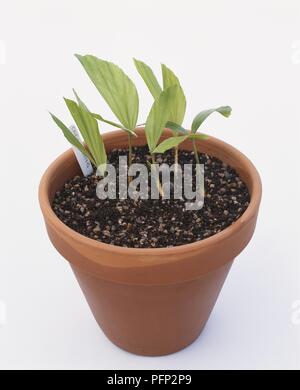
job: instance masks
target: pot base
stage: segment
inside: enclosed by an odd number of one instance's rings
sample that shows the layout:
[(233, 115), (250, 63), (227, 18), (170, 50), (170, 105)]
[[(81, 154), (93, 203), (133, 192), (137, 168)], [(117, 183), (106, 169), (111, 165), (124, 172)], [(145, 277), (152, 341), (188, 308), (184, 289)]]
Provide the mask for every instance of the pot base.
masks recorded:
[(202, 329), (201, 329), (197, 335), (188, 342), (186, 342), (182, 345), (178, 345), (176, 349), (169, 349), (165, 351), (160, 350), (159, 354), (157, 351), (153, 350), (154, 351), (148, 350), (144, 350), (143, 347), (141, 348), (134, 346), (131, 348), (128, 347), (127, 343), (123, 344), (119, 343), (115, 340), (111, 339), (108, 335), (104, 333), (107, 338), (116, 346), (126, 352), (137, 355), (141, 356), (152, 357), (166, 356), (169, 355), (179, 352), (184, 349), (188, 347), (196, 341), (199, 337), (204, 329), (206, 325), (205, 323)]
[(227, 275), (231, 267), (232, 262), (220, 268), (203, 276), (199, 279), (176, 284), (151, 286), (129, 285), (106, 281), (87, 274), (73, 265), (72, 268), (75, 275), (97, 322), (109, 340), (122, 349), (134, 354), (146, 356), (159, 356), (171, 354), (183, 349), (195, 341), (199, 336), (204, 328), (217, 299)]

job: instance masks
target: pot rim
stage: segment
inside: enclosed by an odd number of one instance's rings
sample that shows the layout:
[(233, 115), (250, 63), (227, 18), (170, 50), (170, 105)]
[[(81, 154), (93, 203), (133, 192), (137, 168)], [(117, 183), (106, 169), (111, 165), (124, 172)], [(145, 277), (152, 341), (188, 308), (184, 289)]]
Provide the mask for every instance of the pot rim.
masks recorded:
[[(213, 246), (218, 242), (227, 240), (252, 219), (256, 218), (257, 210), (261, 201), (262, 187), (261, 180), (258, 171), (249, 159), (237, 149), (225, 142), (209, 135), (207, 139), (214, 143), (214, 146), (221, 149), (240, 162), (240, 165), (246, 168), (250, 178), (252, 189), (249, 188), (249, 183), (246, 184), (251, 194), (249, 205), (242, 216), (225, 229), (220, 232), (202, 240), (173, 247), (157, 248), (128, 248), (105, 243), (87, 237), (77, 232), (66, 225), (57, 217), (52, 208), (49, 197), (50, 185), (50, 179), (73, 154), (72, 148), (68, 149), (53, 161), (44, 173), (39, 186), (39, 202), (43, 215), (47, 217), (47, 223), (51, 224), (59, 233), (71, 240), (75, 240), (84, 246), (88, 246), (96, 250), (117, 255), (129, 255), (137, 258), (150, 257), (155, 260), (155, 264), (166, 263), (165, 255), (168, 254), (168, 261), (176, 261), (176, 255), (180, 255), (188, 252), (201, 251)], [(102, 134), (104, 142), (108, 139), (113, 140), (124, 134), (123, 130), (114, 130)], [(137, 134), (144, 132), (144, 128), (137, 128)], [(235, 170), (239, 171), (238, 167), (230, 164)]]

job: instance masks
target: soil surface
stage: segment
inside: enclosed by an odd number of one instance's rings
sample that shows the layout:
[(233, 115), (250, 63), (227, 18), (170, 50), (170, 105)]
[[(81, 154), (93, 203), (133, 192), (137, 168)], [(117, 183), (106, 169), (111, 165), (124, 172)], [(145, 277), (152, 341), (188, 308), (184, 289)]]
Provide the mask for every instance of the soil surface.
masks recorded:
[[(250, 197), (247, 187), (241, 180), (235, 170), (215, 157), (199, 153), (200, 162), (205, 165), (205, 199), (204, 206), (199, 210), (194, 211), (185, 209), (186, 199), (162, 199), (134, 200), (129, 198), (125, 200), (113, 199), (100, 200), (96, 195), (96, 187), (100, 179), (94, 174), (88, 177), (77, 176), (65, 184), (63, 188), (56, 193), (52, 206), (55, 213), (61, 221), (74, 230), (87, 237), (106, 243), (124, 247), (143, 248), (159, 248), (177, 246), (194, 242), (207, 238), (221, 231), (233, 223), (244, 213), (250, 202)], [(144, 163), (151, 160), (146, 146), (133, 149), (133, 162)], [(179, 151), (179, 161), (181, 165), (195, 163), (194, 153), (189, 151)], [(170, 165), (174, 164), (174, 151), (169, 151), (161, 155), (157, 155), (157, 164), (166, 163)], [(112, 165), (117, 165), (119, 156), (127, 155), (127, 150), (115, 149), (108, 154), (108, 160)]]

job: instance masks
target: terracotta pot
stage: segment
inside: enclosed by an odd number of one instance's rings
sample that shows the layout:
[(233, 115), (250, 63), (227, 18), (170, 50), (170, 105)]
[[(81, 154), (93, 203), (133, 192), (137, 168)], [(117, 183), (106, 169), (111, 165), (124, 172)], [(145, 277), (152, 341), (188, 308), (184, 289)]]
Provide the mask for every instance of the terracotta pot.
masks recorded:
[[(206, 141), (199, 142), (198, 146), (201, 150), (219, 158), (235, 168), (251, 193), (250, 205), (240, 219), (221, 232), (202, 241), (171, 248), (143, 249), (125, 248), (98, 242), (77, 233), (62, 223), (50, 208), (55, 192), (63, 187), (64, 183), (81, 172), (71, 149), (67, 151), (51, 164), (45, 173), (40, 184), (39, 195), (40, 204), (50, 239), (55, 247), (70, 264), (96, 320), (107, 337), (118, 346), (133, 353), (143, 355), (163, 355), (178, 351), (190, 344), (198, 337), (205, 325), (213, 308), (234, 259), (247, 245), (254, 232), (261, 196), (261, 183), (259, 175), (252, 163), (235, 148), (210, 136)], [(127, 135), (120, 130), (104, 134), (104, 139), (107, 150), (127, 146)], [(133, 145), (144, 145), (146, 141), (143, 129), (137, 129), (138, 137), (133, 141)], [(190, 141), (180, 146), (187, 150), (191, 150)], [(170, 135), (169, 129), (164, 131), (163, 139)]]

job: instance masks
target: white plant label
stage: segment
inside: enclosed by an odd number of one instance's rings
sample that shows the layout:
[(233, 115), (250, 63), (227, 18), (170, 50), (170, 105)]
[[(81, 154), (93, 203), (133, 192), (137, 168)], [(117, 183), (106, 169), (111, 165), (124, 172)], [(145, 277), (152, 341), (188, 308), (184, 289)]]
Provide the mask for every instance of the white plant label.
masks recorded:
[[(75, 147), (73, 145), (73, 150), (77, 160), (84, 175), (85, 176), (87, 176), (93, 173), (93, 168), (91, 163), (87, 156), (86, 156), (79, 150)], [(70, 130), (79, 141), (81, 142), (81, 140), (79, 132), (75, 125), (71, 125), (69, 128)]]

